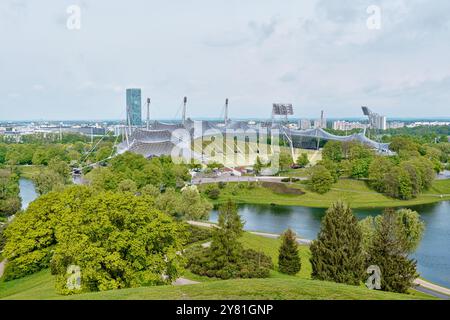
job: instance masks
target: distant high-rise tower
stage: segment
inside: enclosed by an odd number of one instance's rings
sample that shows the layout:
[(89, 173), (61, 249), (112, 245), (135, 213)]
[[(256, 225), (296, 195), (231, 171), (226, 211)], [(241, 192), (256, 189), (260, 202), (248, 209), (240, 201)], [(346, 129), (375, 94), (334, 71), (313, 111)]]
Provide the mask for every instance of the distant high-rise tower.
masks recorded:
[(382, 130), (386, 130), (387, 128), (387, 120), (386, 116), (383, 116), (373, 112), (367, 107), (363, 105), (362, 110), (364, 115), (368, 117), (369, 122), (369, 126), (371, 129)]
[(127, 119), (127, 124), (134, 126), (142, 126), (142, 106), (141, 93), (141, 89), (137, 89), (133, 88), (134, 89), (126, 89), (126, 97)]

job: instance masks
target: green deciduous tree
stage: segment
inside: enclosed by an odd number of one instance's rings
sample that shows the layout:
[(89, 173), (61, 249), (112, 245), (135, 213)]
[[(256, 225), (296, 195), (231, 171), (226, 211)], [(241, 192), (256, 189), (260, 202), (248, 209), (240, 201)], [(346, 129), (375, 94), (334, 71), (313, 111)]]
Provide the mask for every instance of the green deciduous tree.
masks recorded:
[(368, 171), (369, 185), (377, 191), (383, 193), (385, 192), (384, 177), (392, 168), (394, 164), (388, 157), (379, 156), (374, 159), (369, 168)]
[(159, 188), (153, 185), (145, 185), (140, 191), (142, 195), (150, 196), (156, 199), (160, 194), (161, 193)]
[(80, 267), (82, 276), (81, 291), (95, 291), (160, 284), (167, 284), (177, 278), (185, 261), (179, 253), (185, 240), (184, 227), (169, 216), (155, 209), (153, 198), (145, 196), (138, 197), (123, 193), (99, 192), (92, 188), (84, 186), (71, 186), (60, 192), (52, 192), (39, 198), (30, 205), (26, 212), (19, 214), (5, 231), (6, 241), (4, 253), (8, 261), (5, 276), (7, 280), (24, 276), (49, 267), (56, 276), (56, 286), (60, 293), (72, 293), (66, 286), (67, 280), (67, 269), (71, 264)]
[(118, 184), (118, 186), (117, 190), (120, 192), (128, 192), (134, 194), (136, 194), (137, 190), (137, 186), (135, 182), (133, 180), (129, 179), (125, 179)]
[(149, 285), (169, 284), (177, 278), (182, 270), (183, 258), (177, 252), (182, 251), (182, 244), (185, 240), (183, 234), (183, 226), (168, 216), (153, 208), (152, 201), (143, 197), (130, 197), (125, 194), (102, 193), (88, 198), (83, 204), (79, 211), (73, 212), (71, 216), (64, 216), (56, 231), (57, 245), (51, 261), (52, 272), (57, 275), (56, 285), (60, 292), (69, 293), (66, 287), (67, 279), (66, 271), (69, 265), (75, 265), (80, 267), (82, 277), (81, 281), (82, 291), (99, 291), (135, 287)]
[(292, 156), (290, 153), (286, 152), (281, 152), (279, 155), (279, 166), (281, 171), (284, 171), (289, 169), (293, 163)]
[(62, 177), (57, 173), (51, 170), (47, 169), (42, 169), (40, 172), (32, 177), (37, 193), (41, 195), (57, 190), (61, 190), (64, 186), (65, 182), (63, 177)]
[(9, 224), (4, 232), (6, 239), (6, 244), (4, 250), (4, 256), (9, 260), (5, 271), (5, 278), (9, 280), (22, 277), (49, 267), (53, 249), (57, 243), (55, 231), (63, 216), (73, 211), (92, 195), (92, 190), (86, 187), (71, 187), (60, 193), (53, 192), (40, 197), (30, 204), (26, 211), (17, 215), (13, 222)]
[(375, 225), (375, 234), (369, 252), (370, 259), (369, 260), (370, 265), (375, 265), (379, 267), (381, 272), (381, 289), (385, 291), (390, 291), (402, 293), (406, 293), (413, 284), (413, 282), (418, 276), (416, 269), (416, 262), (408, 258), (408, 250), (399, 221), (399, 216), (392, 210), (386, 210), (379, 220)]
[(329, 170), (323, 166), (322, 165), (318, 165), (314, 167), (313, 166), (312, 171), (310, 177), (310, 185), (312, 190), (318, 193), (323, 194), (331, 190), (331, 187), (334, 181), (333, 177)]
[(322, 153), (322, 157), (325, 159), (337, 162), (340, 162), (344, 157), (342, 143), (338, 141), (333, 141), (331, 140), (326, 143), (323, 149)]
[(181, 198), (179, 202), (179, 206), (178, 211), (184, 219), (193, 220), (205, 220), (209, 218), (209, 214), (213, 207), (211, 203), (202, 197), (199, 192), (195, 186), (191, 187), (188, 187), (183, 190), (181, 194)]
[(308, 158), (308, 154), (306, 153), (302, 153), (297, 159), (297, 165), (298, 165), (303, 168), (307, 166), (310, 162)]

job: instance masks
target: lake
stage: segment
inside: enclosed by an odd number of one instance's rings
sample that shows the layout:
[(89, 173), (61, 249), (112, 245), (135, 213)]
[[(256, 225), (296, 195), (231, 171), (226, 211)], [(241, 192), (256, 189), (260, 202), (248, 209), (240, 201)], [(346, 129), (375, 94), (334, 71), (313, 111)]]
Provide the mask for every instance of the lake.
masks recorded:
[[(418, 260), (418, 269), (422, 277), (430, 281), (450, 288), (450, 201), (411, 207), (412, 209), (419, 212), (426, 225), (424, 237), (417, 251), (413, 257)], [(239, 212), (245, 222), (245, 229), (248, 230), (279, 234), (288, 228), (293, 229), (301, 238), (308, 239), (315, 239), (320, 229), (321, 220), (325, 213), (325, 209), (312, 208), (293, 206), (247, 205), (239, 205)], [(354, 212), (358, 219), (362, 219), (368, 216), (375, 216), (382, 213), (382, 209), (355, 209)], [(213, 222), (217, 222), (218, 213), (215, 209), (211, 214), (210, 219)]]

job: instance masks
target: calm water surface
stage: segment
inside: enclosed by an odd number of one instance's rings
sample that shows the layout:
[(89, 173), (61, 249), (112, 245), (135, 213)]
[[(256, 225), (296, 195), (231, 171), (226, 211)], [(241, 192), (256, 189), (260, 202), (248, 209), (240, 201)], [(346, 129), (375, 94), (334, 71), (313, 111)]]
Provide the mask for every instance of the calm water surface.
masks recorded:
[(31, 202), (35, 200), (38, 196), (35, 190), (34, 183), (30, 180), (21, 178), (19, 181), (20, 191), (20, 196), (22, 200), (22, 209), (25, 210)]

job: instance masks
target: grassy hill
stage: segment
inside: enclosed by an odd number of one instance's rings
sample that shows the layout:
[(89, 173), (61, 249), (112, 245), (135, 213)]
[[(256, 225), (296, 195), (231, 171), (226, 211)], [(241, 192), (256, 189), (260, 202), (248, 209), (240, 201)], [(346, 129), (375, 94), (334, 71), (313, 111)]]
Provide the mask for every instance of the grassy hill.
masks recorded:
[(296, 188), (300, 188), (306, 193), (302, 195), (297, 195), (281, 194), (268, 188), (258, 187), (251, 189), (244, 188), (240, 190), (238, 194), (233, 195), (233, 184), (229, 183), (222, 191), (220, 196), (217, 202), (222, 202), (231, 199), (237, 203), (256, 204), (265, 204), (288, 205), (327, 208), (334, 202), (339, 199), (343, 200), (350, 204), (352, 208), (377, 208), (410, 206), (441, 201), (446, 200), (450, 200), (450, 180), (439, 180), (435, 181), (430, 189), (415, 199), (405, 201), (393, 199), (376, 192), (369, 188), (365, 181), (342, 179), (332, 186), (332, 190), (325, 194), (321, 195), (308, 190), (306, 186), (299, 183), (292, 184), (291, 187)]
[(356, 287), (326, 282), (316, 281), (287, 276), (265, 279), (232, 280), (222, 281), (212, 281), (186, 286), (171, 286), (147, 287), (83, 294), (71, 296), (61, 296), (56, 294), (53, 287), (53, 279), (48, 270), (46, 270), (25, 278), (6, 283), (0, 283), (0, 299), (64, 299), (87, 300), (124, 300), (128, 299), (139, 300), (143, 299), (154, 300), (184, 300), (207, 299), (217, 300), (242, 299), (261, 299), (265, 300), (288, 299), (300, 300), (305, 299), (342, 299), (357, 300), (362, 299), (391, 300), (420, 299), (427, 298), (422, 295), (405, 295), (371, 291), (362, 287)]
[[(311, 268), (309, 261), (310, 252), (308, 247), (300, 246), (300, 252), (302, 259), (302, 271), (294, 277), (281, 274), (275, 270), (271, 272), (271, 277), (267, 279), (253, 279), (229, 280), (225, 281), (196, 276), (187, 272), (185, 277), (202, 283), (185, 286), (170, 286), (148, 287), (83, 294), (71, 296), (59, 296), (54, 289), (54, 278), (49, 271), (45, 270), (27, 277), (9, 282), (0, 282), (0, 299), (75, 299), (80, 300), (111, 299), (169, 299), (173, 300), (204, 299), (264, 299), (292, 299), (296, 300), (307, 299), (344, 299), (348, 300), (359, 299), (394, 300), (403, 299), (430, 299), (430, 297), (414, 291), (409, 295), (395, 294), (369, 290), (363, 286), (351, 286), (327, 282), (310, 280)], [(262, 251), (271, 257), (276, 265), (280, 240), (267, 238), (245, 233), (241, 240), (245, 247)]]

